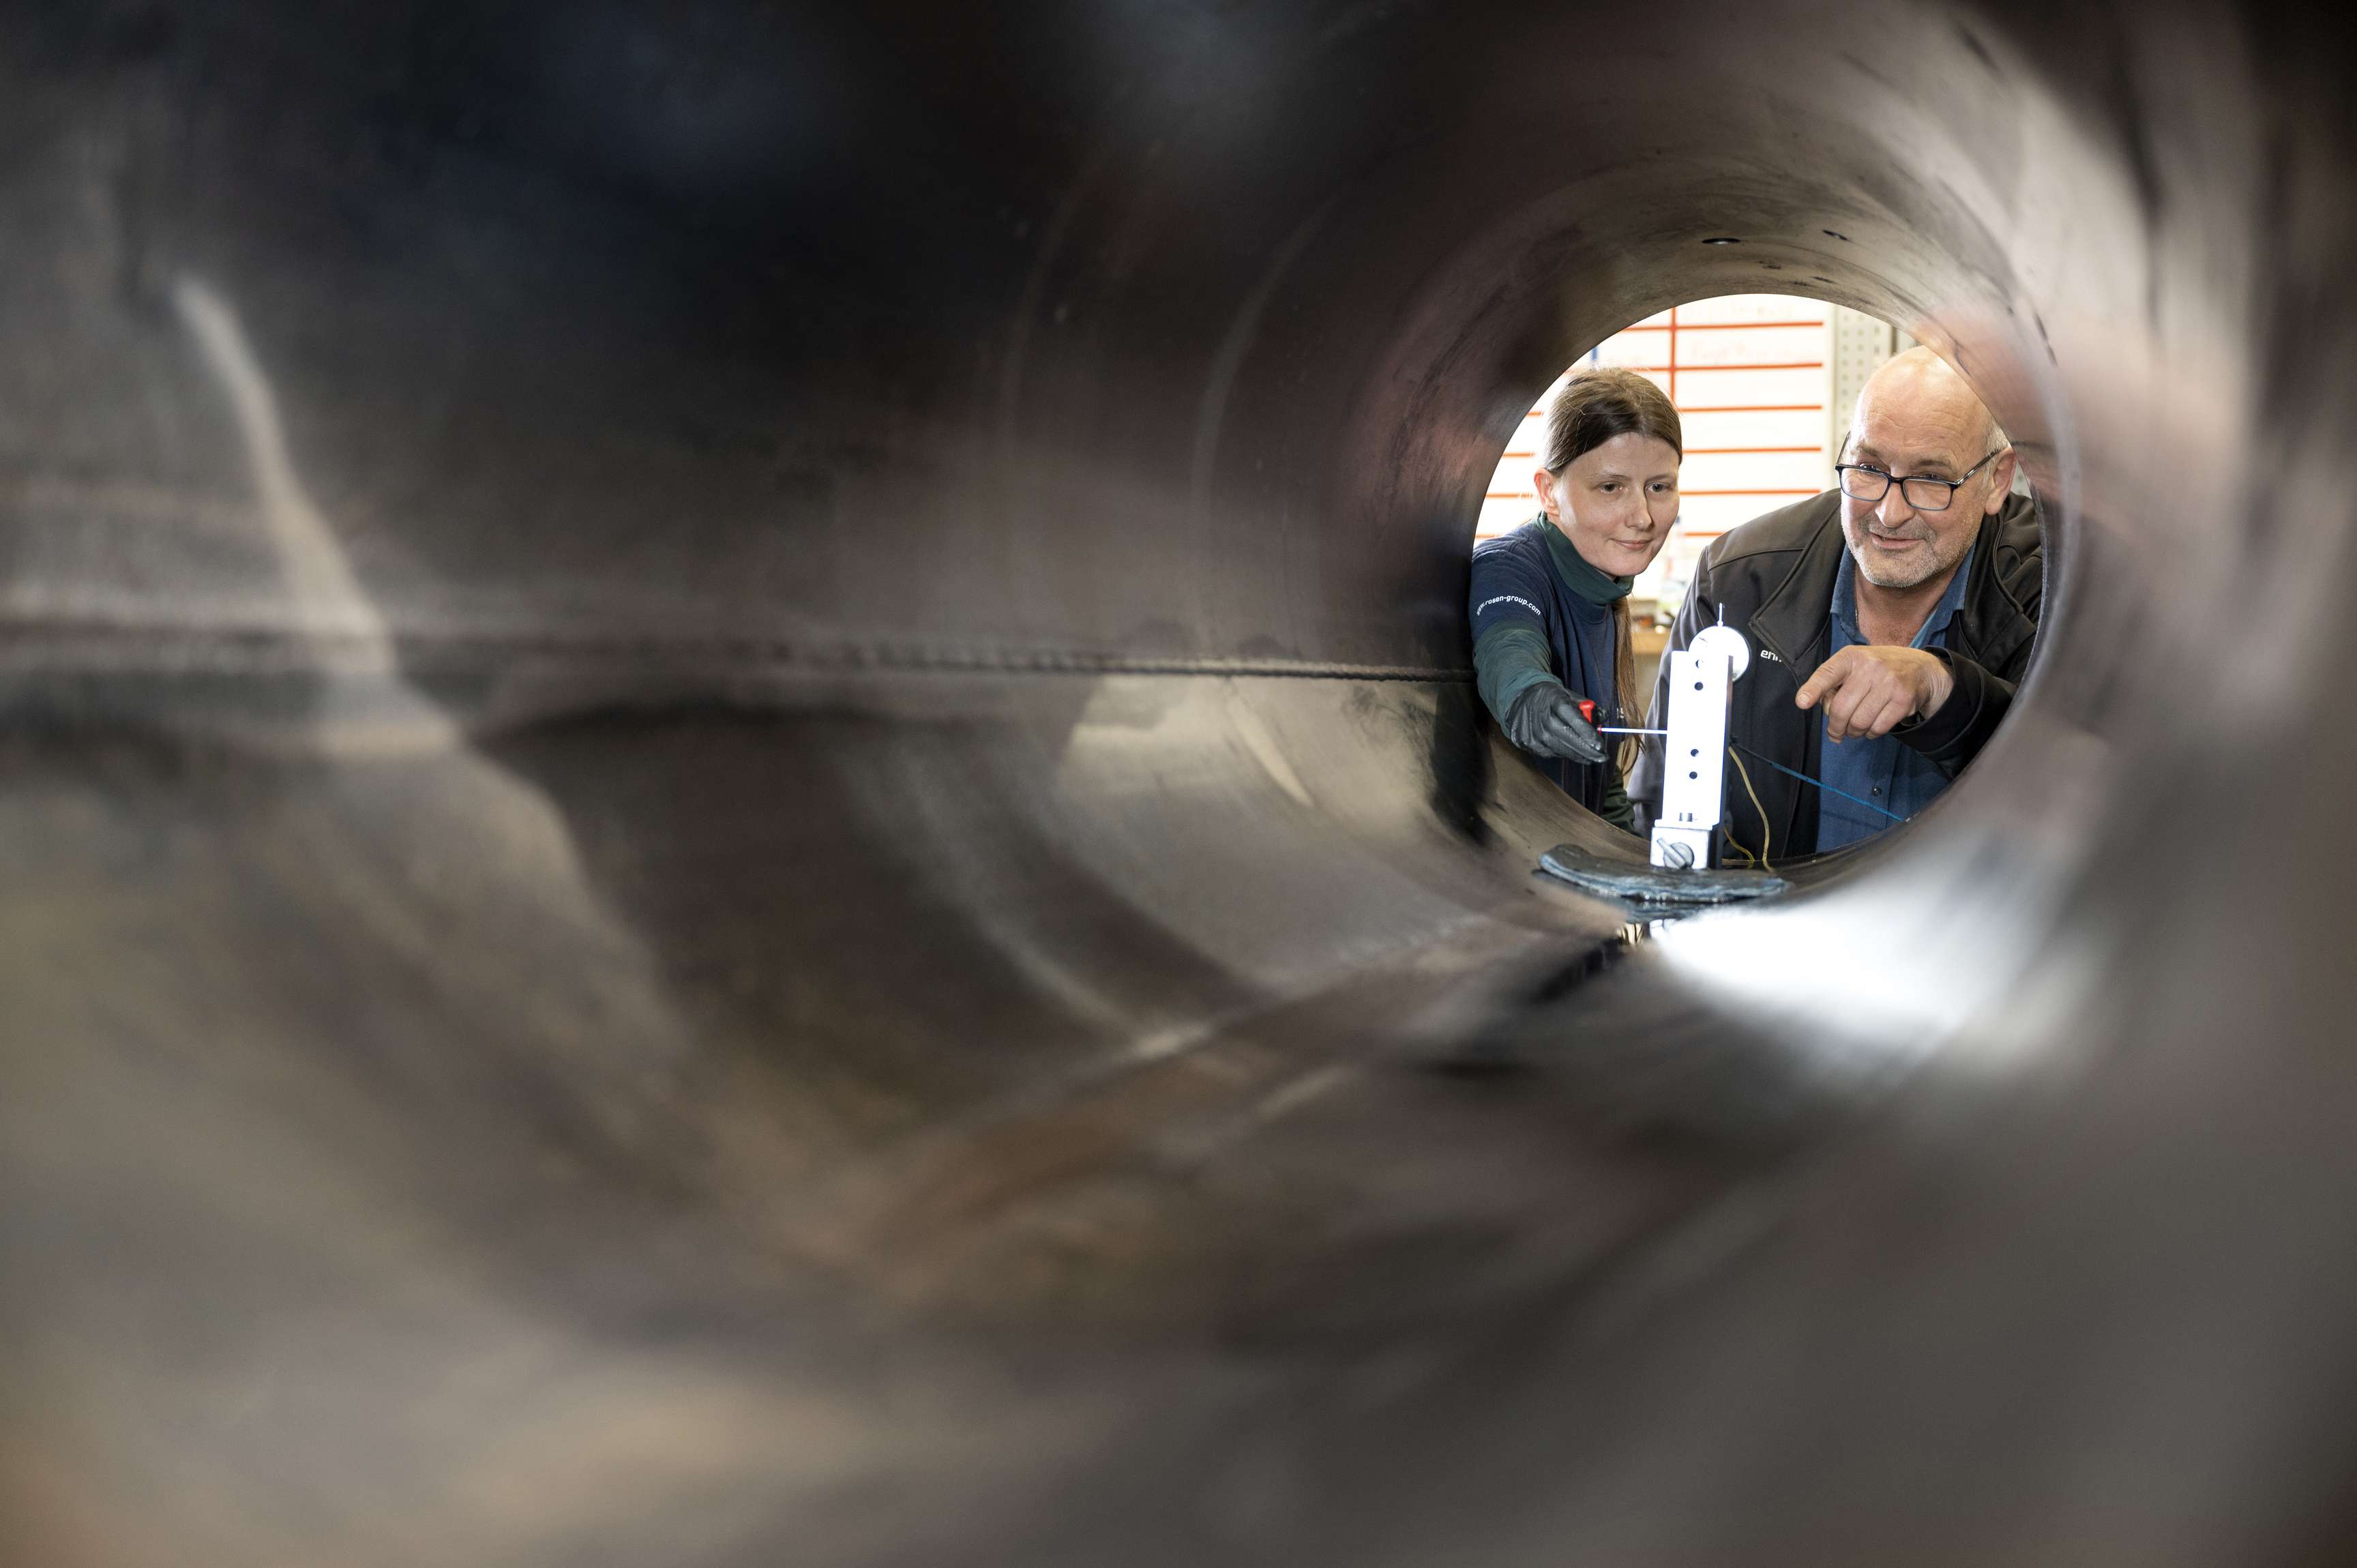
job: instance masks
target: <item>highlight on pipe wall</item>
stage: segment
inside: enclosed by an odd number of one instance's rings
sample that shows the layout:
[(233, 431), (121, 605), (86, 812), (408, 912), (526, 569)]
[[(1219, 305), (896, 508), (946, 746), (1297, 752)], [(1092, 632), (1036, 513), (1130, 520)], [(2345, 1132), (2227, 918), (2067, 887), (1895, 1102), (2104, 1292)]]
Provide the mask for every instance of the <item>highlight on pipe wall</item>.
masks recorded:
[[(1534, 402), (1499, 459), (1475, 521), (1474, 544), (1512, 533), (1541, 513), (1534, 472), (1544, 464), (1549, 409), (1570, 377), (1590, 365), (1625, 368), (1654, 382), (1677, 409), (1684, 442), (1674, 521), (1651, 563), (1636, 573), (1629, 601), (1636, 704), (1625, 720), (1632, 727), (1660, 726), (1666, 715), (1651, 711), (1656, 673), (1706, 550), (1748, 522), (1832, 491), (1859, 392), (1883, 363), (1915, 345), (1910, 334), (1884, 319), (1835, 304), (1791, 295), (1739, 295), (1700, 299), (1658, 312), (1606, 338), (1562, 372)], [(1886, 770), (1917, 777), (1884, 777), (1854, 754), (1828, 746), (1821, 727), (1813, 755), (1765, 758), (1755, 749), (1739, 786), (1730, 772), (1729, 816), (1739, 821), (1765, 768), (1789, 763), (1792, 777), (1772, 789), (1767, 810), (1749, 804), (1753, 820), (1786, 830), (1781, 843), (1755, 831), (1748, 848), (1728, 839), (1721, 851), (1734, 866), (1756, 863), (1762, 849), (1780, 861), (1857, 843), (1922, 807), (1946, 786), (1927, 779), (1924, 760), (1895, 746), (1878, 748)], [(2018, 677), (2040, 606), (2042, 568), (2035, 565), (2010, 579), (2026, 602), (1997, 675)], [(1797, 789), (1828, 811), (1797, 813), (1777, 803)], [(1640, 796), (1658, 784), (1639, 759), (1629, 782)], [(1614, 693), (1582, 693), (1609, 707)], [(2028, 484), (2017, 475), (2013, 489), (2026, 497)], [(1696, 626), (1717, 618), (1697, 609)]]

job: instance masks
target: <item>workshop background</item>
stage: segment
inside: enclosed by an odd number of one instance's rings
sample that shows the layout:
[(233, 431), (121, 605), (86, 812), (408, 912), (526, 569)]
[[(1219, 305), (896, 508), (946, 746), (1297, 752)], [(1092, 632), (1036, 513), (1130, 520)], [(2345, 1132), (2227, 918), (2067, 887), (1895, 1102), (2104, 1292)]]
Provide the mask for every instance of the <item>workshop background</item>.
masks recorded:
[(1637, 581), (1631, 596), (1641, 688), (1649, 688), (1674, 615), (1704, 549), (1719, 535), (1756, 516), (1833, 487), (1832, 466), (1859, 391), (1875, 369), (1916, 340), (1872, 315), (1807, 298), (1779, 295), (1737, 295), (1696, 300), (1649, 317), (1607, 338), (1553, 381), (1532, 405), (1490, 481), (1476, 529), (1477, 540), (1512, 531), (1534, 515), (1539, 506), (1531, 478), (1544, 440), (1546, 409), (1575, 370), (1595, 363), (1634, 369), (1663, 388), (1680, 412), (1685, 440), (1679, 520), (1666, 546)]

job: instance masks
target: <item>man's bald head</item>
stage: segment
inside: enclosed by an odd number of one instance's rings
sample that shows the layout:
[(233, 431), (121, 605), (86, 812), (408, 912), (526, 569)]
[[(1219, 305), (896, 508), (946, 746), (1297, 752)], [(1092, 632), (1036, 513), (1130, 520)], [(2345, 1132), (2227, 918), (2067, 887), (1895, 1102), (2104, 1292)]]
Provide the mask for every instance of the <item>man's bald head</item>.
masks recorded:
[(1910, 504), (1901, 484), (1893, 483), (1879, 500), (1867, 501), (1845, 495), (1841, 507), (1845, 534), (1858, 570), (1877, 587), (1904, 589), (1947, 578), (1970, 547), (1983, 517), (2001, 509), (2016, 464), (1990, 413), (1963, 376), (1931, 349), (1919, 346), (1892, 358), (1877, 371), (1860, 392), (1842, 460), (1903, 478), (1965, 479), (1943, 510), (1922, 510)]
[(1857, 441), (1871, 413), (1924, 434), (1937, 429), (1953, 433), (1973, 453), (1964, 460), (1968, 465), (1996, 444), (1997, 430), (1996, 420), (1964, 378), (1933, 350), (1919, 344), (1883, 362), (1861, 390), (1851, 427), (1851, 439)]

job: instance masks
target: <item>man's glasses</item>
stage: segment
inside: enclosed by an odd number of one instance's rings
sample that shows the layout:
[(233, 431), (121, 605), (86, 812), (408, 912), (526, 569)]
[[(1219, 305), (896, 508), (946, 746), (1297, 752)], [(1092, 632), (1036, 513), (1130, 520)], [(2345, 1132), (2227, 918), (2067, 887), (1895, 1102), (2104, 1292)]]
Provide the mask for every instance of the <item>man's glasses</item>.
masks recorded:
[(1878, 467), (1856, 464), (1835, 465), (1841, 492), (1852, 499), (1876, 503), (1884, 499), (1893, 482), (1900, 483), (1906, 503), (1917, 511), (1934, 512), (1947, 510), (1956, 490), (2006, 449), (2001, 447), (1991, 451), (1955, 481), (1926, 477), (1899, 477)]

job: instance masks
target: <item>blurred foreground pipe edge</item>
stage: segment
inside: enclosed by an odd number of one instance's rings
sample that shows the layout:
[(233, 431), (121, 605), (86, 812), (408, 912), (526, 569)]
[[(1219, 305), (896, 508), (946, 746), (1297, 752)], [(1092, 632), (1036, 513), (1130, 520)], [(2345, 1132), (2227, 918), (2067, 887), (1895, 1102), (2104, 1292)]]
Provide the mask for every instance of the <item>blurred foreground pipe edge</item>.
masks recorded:
[[(2351, 51), (2320, 14), (2163, 4), (916, 5), (9, 4), (0, 54), (0, 1557), (73, 1564), (2326, 1563), (2357, 1557), (2351, 1430), (2357, 1292), (2347, 641), (2357, 366)], [(1619, 913), (1530, 876), (1554, 843), (1614, 843), (1491, 736), (1465, 668), (1462, 564), (1484, 479), (1534, 390), (1604, 334), (1678, 300), (1759, 289), (1812, 294), (1895, 319), (1976, 376), (2021, 447), (2053, 527), (2049, 620), (2027, 698), (1987, 757), (1927, 818), (1770, 908), (1693, 920), (1622, 950)]]

